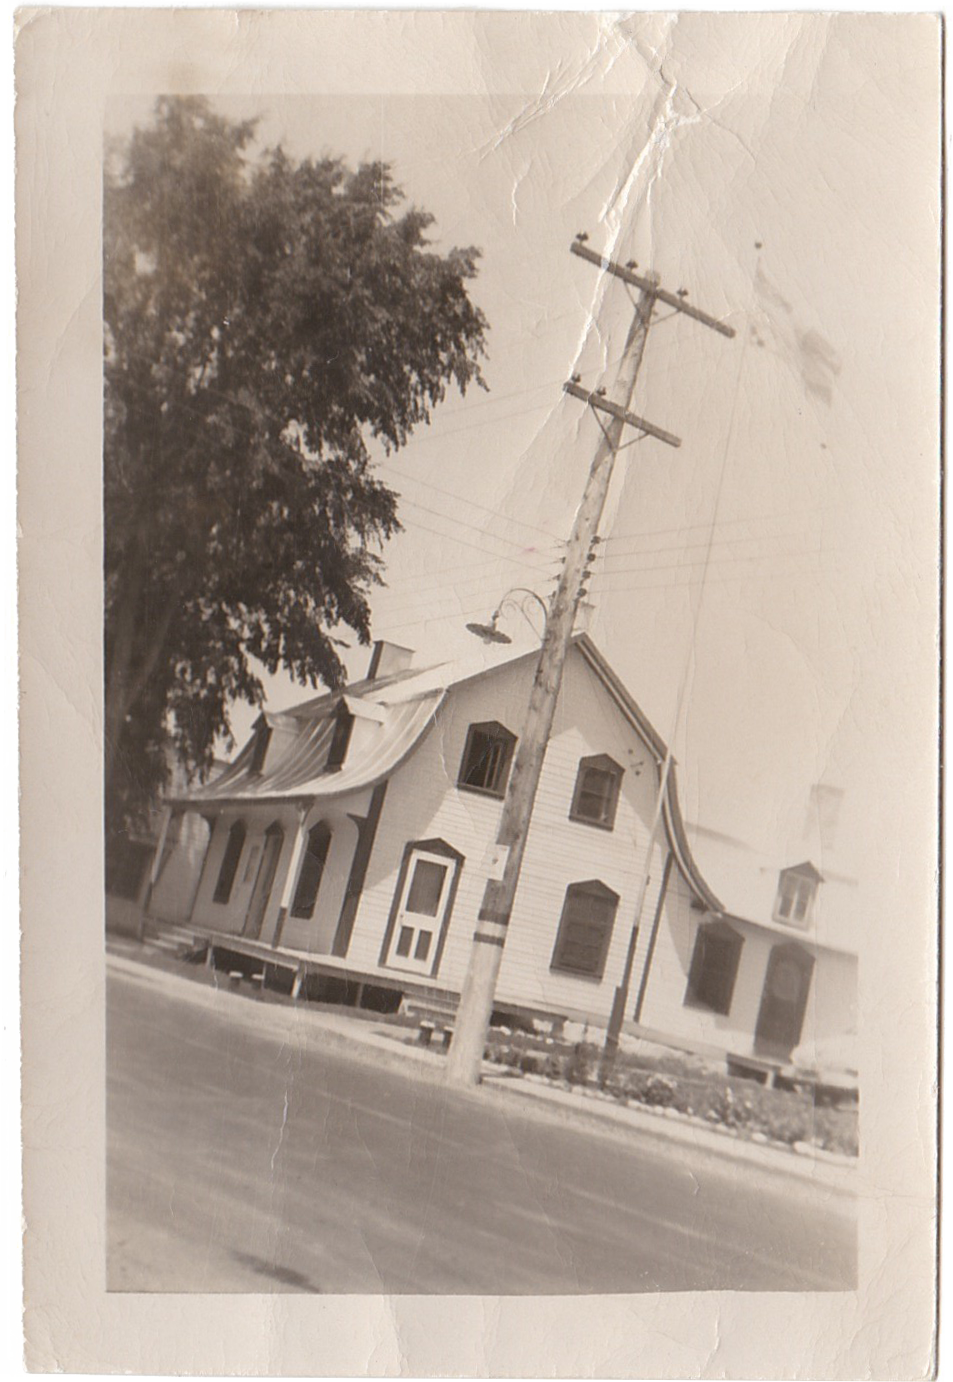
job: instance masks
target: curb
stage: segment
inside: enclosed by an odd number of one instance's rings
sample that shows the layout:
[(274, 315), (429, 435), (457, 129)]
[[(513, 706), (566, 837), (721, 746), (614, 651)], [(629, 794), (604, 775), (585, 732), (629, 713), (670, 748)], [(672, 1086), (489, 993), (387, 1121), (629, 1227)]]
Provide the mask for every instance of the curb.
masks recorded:
[[(664, 1112), (613, 1104), (592, 1093), (566, 1090), (528, 1078), (506, 1074), (496, 1063), (484, 1062), (480, 1090), (459, 1091), (465, 1097), (487, 1097), (512, 1105), (517, 1102), (524, 1113), (544, 1114), (564, 1124), (584, 1124), (600, 1132), (624, 1136), (633, 1134), (688, 1151), (699, 1151), (770, 1173), (797, 1177), (840, 1193), (855, 1194), (861, 1190), (859, 1164), (801, 1143), (790, 1149), (775, 1144), (751, 1142), (726, 1129), (722, 1131), (685, 1119), (664, 1117)], [(443, 1056), (400, 1039), (393, 1028), (382, 1031), (370, 1022), (286, 1003), (276, 1003), (224, 983), (200, 984), (187, 973), (107, 950), (106, 968), (153, 987), (171, 988), (190, 1001), (219, 1012), (234, 999), (245, 998), (231, 1011), (264, 1032), (286, 1038), (289, 1015), (309, 1044), (330, 1048), (357, 1059), (370, 1060), (404, 1076), (443, 1085)]]

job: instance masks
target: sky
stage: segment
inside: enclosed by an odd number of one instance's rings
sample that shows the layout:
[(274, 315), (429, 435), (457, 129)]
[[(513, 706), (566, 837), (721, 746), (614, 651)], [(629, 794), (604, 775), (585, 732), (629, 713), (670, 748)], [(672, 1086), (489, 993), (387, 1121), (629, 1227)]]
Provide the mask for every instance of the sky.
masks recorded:
[[(676, 754), (685, 817), (767, 851), (790, 855), (814, 782), (844, 790), (839, 854), (863, 881), (862, 897), (878, 896), (878, 843), (904, 829), (930, 829), (936, 713), (938, 485), (938, 142), (934, 20), (862, 16), (682, 14), (614, 20), (597, 43), (559, 43), (559, 33), (484, 55), (491, 94), (421, 94), (443, 84), (433, 73), (408, 96), (380, 52), (368, 58), (368, 88), (359, 94), (218, 96), (223, 113), (261, 116), (260, 139), (292, 154), (387, 160), (410, 201), (435, 214), (435, 248), (474, 244), (483, 252), (472, 294), (490, 321), (485, 393), (452, 394), (398, 455), (380, 458), (380, 473), (399, 494), (403, 534), (386, 546), (387, 586), (372, 597), (373, 634), (415, 648), (419, 664), (481, 652), (464, 625), (487, 616), (512, 585), (549, 595), (599, 434), (591, 413), (561, 390), (570, 373), (610, 387), (633, 308), (625, 287), (569, 254), (572, 237), (585, 230), (591, 247), (659, 272), (664, 286), (736, 327), (731, 341), (684, 317), (657, 313), (631, 407), (683, 440), (678, 451), (647, 438), (619, 454), (589, 592), (591, 634)], [(283, 678), (269, 680), (269, 707), (278, 710), (306, 694)], [(503, 624), (518, 648), (535, 645), (531, 625), (512, 610)], [(113, 108), (114, 131), (148, 110), (146, 98)], [(240, 743), (255, 713), (237, 706), (233, 724)], [(348, 666), (361, 675), (368, 651), (355, 649)], [(333, 71), (335, 39), (321, 55)]]

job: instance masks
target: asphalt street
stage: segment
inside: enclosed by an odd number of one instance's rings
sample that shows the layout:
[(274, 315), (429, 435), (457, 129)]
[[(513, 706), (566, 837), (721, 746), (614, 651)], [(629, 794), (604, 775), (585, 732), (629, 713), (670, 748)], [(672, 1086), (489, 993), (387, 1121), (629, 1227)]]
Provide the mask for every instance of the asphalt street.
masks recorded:
[(288, 1038), (255, 1021), (255, 1004), (230, 996), (214, 1011), (189, 996), (113, 972), (108, 989), (108, 1287), (119, 1291), (539, 1294), (725, 1289), (802, 1291), (853, 1289), (857, 1238), (852, 1198), (840, 1192), (636, 1134), (597, 1131), (476, 1093), (453, 1093), (414, 1072), (377, 1068), (370, 1053), (323, 1050), (314, 1030)]

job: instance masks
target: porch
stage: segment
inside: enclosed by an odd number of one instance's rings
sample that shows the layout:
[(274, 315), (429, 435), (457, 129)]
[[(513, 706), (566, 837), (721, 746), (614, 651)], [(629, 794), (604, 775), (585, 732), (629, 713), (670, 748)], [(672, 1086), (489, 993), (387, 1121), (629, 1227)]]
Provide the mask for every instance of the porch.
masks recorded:
[[(407, 999), (417, 1007), (429, 1005), (454, 1011), (459, 1001), (459, 993), (421, 975), (357, 967), (342, 958), (327, 954), (318, 955), (191, 923), (185, 925), (150, 917), (144, 922), (143, 942), (184, 959), (201, 960), (209, 968), (237, 975), (288, 995), (295, 1000), (326, 1002), (388, 1014), (397, 1012)], [(558, 1031), (570, 1015), (500, 1000), (493, 1011), (517, 1025), (541, 1022)]]

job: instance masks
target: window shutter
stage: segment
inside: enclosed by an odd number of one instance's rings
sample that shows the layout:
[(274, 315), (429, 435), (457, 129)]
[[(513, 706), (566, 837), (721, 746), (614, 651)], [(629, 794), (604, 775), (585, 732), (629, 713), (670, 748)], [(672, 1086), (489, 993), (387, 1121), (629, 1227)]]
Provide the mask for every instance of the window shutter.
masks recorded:
[(588, 883), (570, 885), (567, 890), (550, 968), (581, 976), (602, 979), (619, 897), (598, 880)]
[(331, 831), (325, 823), (320, 822), (311, 829), (308, 836), (308, 843), (301, 867), (291, 910), (291, 916), (299, 918), (310, 918), (313, 914), (320, 885), (326, 863), (331, 840)]
[(213, 901), (220, 904), (227, 904), (230, 899), (232, 889), (239, 862), (244, 846), (246, 835), (245, 823), (237, 820), (231, 827), (223, 856), (218, 879), (213, 896)]

